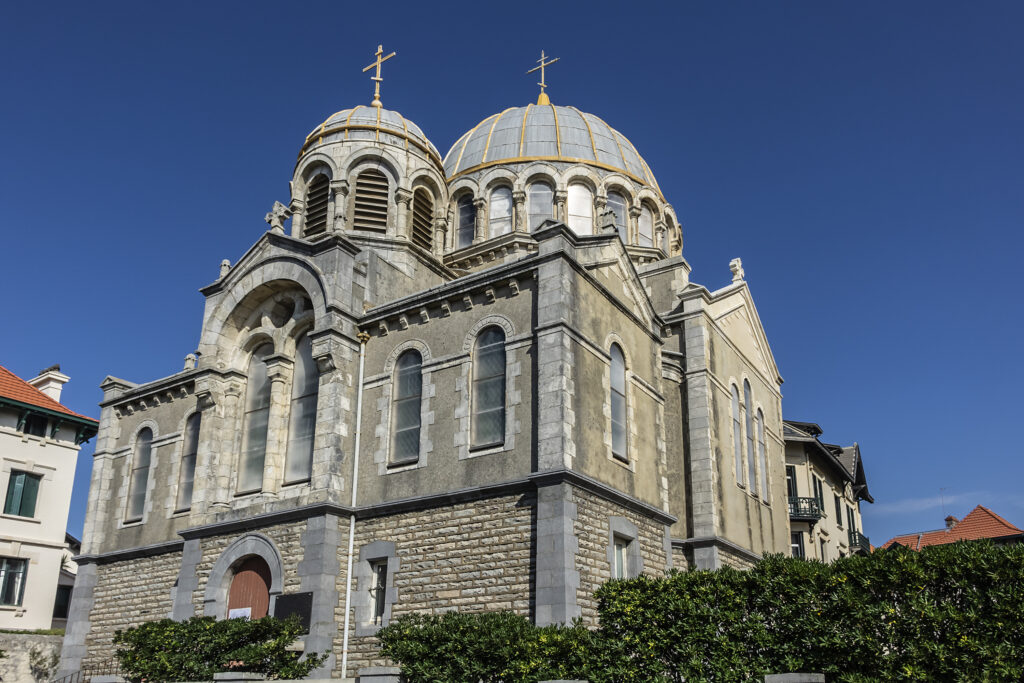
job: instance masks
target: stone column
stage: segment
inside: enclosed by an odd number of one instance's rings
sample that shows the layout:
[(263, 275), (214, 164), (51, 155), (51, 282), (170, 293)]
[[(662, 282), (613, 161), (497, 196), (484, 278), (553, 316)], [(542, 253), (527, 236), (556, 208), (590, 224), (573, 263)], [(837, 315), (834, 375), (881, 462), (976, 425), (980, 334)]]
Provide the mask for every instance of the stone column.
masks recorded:
[(271, 383), (270, 402), (264, 469), (263, 492), (275, 494), (279, 491), (283, 479), (285, 458), (288, 440), (288, 422), (290, 405), (293, 359), (276, 354), (266, 359), (268, 378)]
[[(654, 247), (661, 249), (662, 247), (664, 236), (667, 229), (667, 225), (664, 221), (659, 219), (655, 222), (654, 229)], [(666, 248), (665, 252), (667, 256), (668, 251)]]
[(564, 483), (538, 487), (537, 491), (536, 568), (536, 625), (541, 626), (569, 623), (582, 613), (575, 597), (581, 576), (576, 567), (578, 543), (574, 530), (574, 522), (577, 517), (577, 506), (573, 500), (572, 486)]
[(241, 433), (243, 384), (234, 380), (224, 380), (216, 376), (208, 375), (197, 379), (196, 385), (197, 406), (203, 414), (199, 437), (192, 506), (193, 516), (202, 516), (229, 508), (235, 483), (234, 475), (243, 441)]
[(290, 202), (288, 207), (292, 215), (292, 229), (291, 231), (292, 237), (301, 237), (304, 225), (305, 217), (305, 202), (304, 200), (293, 197)]
[(595, 225), (600, 226), (600, 217), (604, 214), (607, 209), (607, 196), (595, 195), (594, 206)]
[(526, 192), (521, 190), (513, 192), (514, 210), (514, 231), (521, 232), (527, 231), (526, 218), (527, 220), (526, 207)]
[(433, 219), (434, 240), (432, 244), (433, 248), (433, 252), (436, 256), (441, 257), (445, 251), (448, 222), (444, 216), (438, 216)]
[[(714, 390), (707, 363), (709, 355), (709, 338), (705, 320), (701, 317), (695, 316), (687, 319), (683, 325), (685, 343), (686, 369), (686, 389), (685, 416), (688, 439), (686, 446), (690, 455), (688, 474), (692, 514), (692, 533), (694, 537), (713, 537), (717, 535), (718, 511), (716, 507), (716, 475), (715, 458), (709, 424), (712, 417), (712, 394)], [(703, 547), (694, 547), (694, 563), (696, 569), (717, 569), (720, 565), (717, 548), (714, 544)]]
[(554, 192), (554, 197), (556, 209), (555, 214), (555, 219), (560, 222), (567, 224), (567, 215), (566, 211), (567, 195), (566, 191), (559, 190)]
[(58, 672), (58, 676), (65, 676), (79, 671), (88, 649), (85, 641), (91, 628), (90, 615), (95, 602), (94, 593), (98, 578), (98, 566), (94, 563), (81, 563), (78, 568), (69, 609)]
[(487, 201), (483, 197), (474, 199), (474, 206), (476, 210), (475, 233), (475, 240), (480, 240), (485, 238), (487, 215)]
[(629, 208), (627, 222), (627, 226), (628, 244), (639, 244), (638, 221), (642, 211), (639, 205), (635, 205)]
[(339, 233), (344, 232), (349, 189), (349, 184), (347, 180), (332, 180), (330, 184), (331, 190), (331, 205), (329, 208), (329, 215), (333, 216), (333, 232)]
[(343, 571), (339, 557), (339, 549), (343, 541), (342, 526), (337, 516), (326, 515), (309, 518), (306, 523), (306, 529), (302, 536), (303, 558), (297, 565), (297, 573), (300, 580), (299, 591), (313, 593), (309, 632), (305, 637), (305, 649), (311, 652), (330, 652), (329, 656), (322, 666), (310, 673), (313, 678), (329, 678), (335, 665), (335, 656), (332, 652), (335, 638), (340, 630), (335, 613), (340, 599), (336, 581)]
[(395, 196), (398, 212), (396, 226), (396, 238), (411, 241), (410, 216), (410, 207), (413, 194), (410, 190), (403, 188), (396, 188)]

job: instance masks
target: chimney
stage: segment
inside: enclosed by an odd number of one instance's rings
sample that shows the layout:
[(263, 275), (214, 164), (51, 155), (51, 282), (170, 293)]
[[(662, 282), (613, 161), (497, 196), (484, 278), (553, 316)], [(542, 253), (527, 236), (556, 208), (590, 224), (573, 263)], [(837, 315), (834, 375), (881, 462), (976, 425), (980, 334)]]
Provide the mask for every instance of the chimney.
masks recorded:
[(945, 518), (946, 529), (951, 529), (960, 521), (954, 516), (950, 515)]
[(41, 371), (39, 375), (32, 379), (28, 380), (28, 383), (38, 389), (52, 399), (59, 402), (63, 385), (71, 378), (61, 373), (59, 364), (55, 364)]

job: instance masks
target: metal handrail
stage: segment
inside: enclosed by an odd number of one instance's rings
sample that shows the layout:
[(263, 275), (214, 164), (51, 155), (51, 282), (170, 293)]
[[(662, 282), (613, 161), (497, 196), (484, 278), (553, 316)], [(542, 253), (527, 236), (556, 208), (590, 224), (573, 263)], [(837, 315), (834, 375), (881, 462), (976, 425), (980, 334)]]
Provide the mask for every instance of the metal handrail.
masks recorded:
[(819, 519), (824, 515), (819, 500), (813, 497), (788, 497), (790, 518), (812, 519), (815, 520)]
[(115, 658), (111, 658), (100, 663), (86, 667), (58, 678), (51, 679), (51, 683), (88, 683), (93, 676), (108, 675), (118, 675), (121, 673), (119, 661)]

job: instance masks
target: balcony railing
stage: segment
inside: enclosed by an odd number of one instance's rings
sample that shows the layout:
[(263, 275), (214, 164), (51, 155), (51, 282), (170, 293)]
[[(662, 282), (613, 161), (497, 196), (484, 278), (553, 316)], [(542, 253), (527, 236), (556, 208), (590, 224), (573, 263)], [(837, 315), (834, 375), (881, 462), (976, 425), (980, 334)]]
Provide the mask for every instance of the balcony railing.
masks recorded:
[(869, 538), (858, 531), (854, 530), (849, 530), (849, 540), (851, 552), (855, 553), (860, 552), (866, 554), (870, 553), (870, 545)]
[(817, 499), (812, 497), (789, 497), (789, 511), (791, 520), (817, 522), (823, 515), (822, 509)]

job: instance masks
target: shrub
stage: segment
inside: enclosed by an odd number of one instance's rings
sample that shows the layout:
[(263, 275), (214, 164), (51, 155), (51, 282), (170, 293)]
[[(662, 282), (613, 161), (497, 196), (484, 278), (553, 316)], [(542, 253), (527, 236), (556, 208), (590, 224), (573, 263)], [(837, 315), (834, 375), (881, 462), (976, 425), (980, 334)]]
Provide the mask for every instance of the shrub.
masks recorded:
[(196, 617), (180, 622), (167, 619), (145, 623), (137, 627), (117, 631), (114, 636), (115, 652), (124, 676), (131, 681), (161, 682), (211, 680), (214, 673), (231, 670), (261, 673), (271, 678), (303, 678), (326, 659), (326, 654), (309, 653), (300, 661), (300, 653), (285, 650), (302, 631), (298, 619), (280, 620), (270, 617), (250, 621), (242, 619), (217, 620), (212, 617)]

